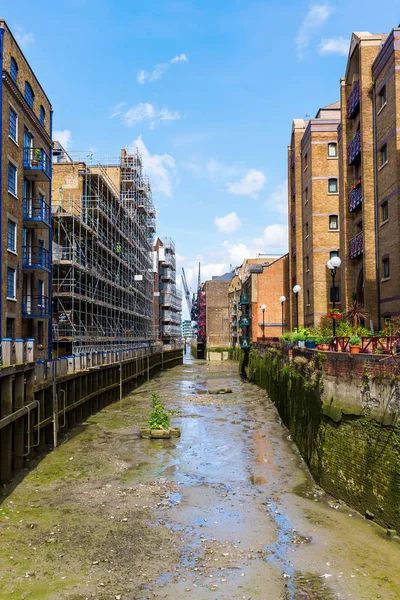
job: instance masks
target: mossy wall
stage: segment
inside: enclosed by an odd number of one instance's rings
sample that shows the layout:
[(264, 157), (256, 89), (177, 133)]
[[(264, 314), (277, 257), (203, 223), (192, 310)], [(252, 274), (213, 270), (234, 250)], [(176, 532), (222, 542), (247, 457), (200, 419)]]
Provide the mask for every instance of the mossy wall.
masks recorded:
[(313, 353), (312, 357), (298, 356), (290, 361), (288, 354), (278, 348), (266, 349), (265, 356), (251, 350), (247, 370), (248, 379), (267, 391), (276, 406), (282, 419), (299, 449), (317, 483), (335, 497), (341, 499), (362, 513), (369, 511), (381, 525), (400, 531), (400, 429), (398, 425), (398, 384), (394, 378), (385, 382), (380, 381), (380, 388), (386, 390), (380, 399), (371, 397), (370, 391), (374, 388), (374, 382), (367, 376), (352, 379), (353, 404), (354, 410), (343, 411), (343, 404), (340, 398), (327, 397), (324, 391), (325, 370), (323, 366), (325, 357), (322, 353)]

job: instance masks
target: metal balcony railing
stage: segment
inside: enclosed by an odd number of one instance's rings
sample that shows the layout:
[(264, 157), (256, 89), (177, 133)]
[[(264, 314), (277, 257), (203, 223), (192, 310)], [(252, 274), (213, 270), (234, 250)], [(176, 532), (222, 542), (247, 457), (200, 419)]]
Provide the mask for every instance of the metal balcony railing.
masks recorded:
[(348, 161), (349, 165), (351, 165), (355, 163), (359, 156), (360, 156), (362, 147), (361, 146), (361, 135), (360, 128), (350, 143), (348, 147)]
[(249, 298), (248, 294), (244, 293), (242, 293), (240, 297), (240, 304), (243, 305), (248, 305), (249, 303)]
[(36, 296), (24, 295), (22, 298), (22, 318), (50, 318), (50, 298), (43, 296)]
[(363, 233), (361, 230), (361, 232), (349, 241), (349, 255), (350, 259), (352, 259), (356, 258), (362, 254), (363, 252)]
[(348, 99), (347, 106), (347, 116), (349, 119), (354, 118), (357, 114), (359, 110), (360, 104), (360, 84), (359, 79), (354, 85), (353, 89)]
[(241, 348), (244, 349), (248, 349), (250, 346), (250, 340), (249, 336), (240, 336), (239, 339), (239, 343)]
[(294, 212), (292, 212), (291, 217), (291, 223), (293, 229), (296, 225), (296, 213)]
[(23, 198), (23, 220), (25, 226), (34, 226), (36, 227), (42, 224), (47, 227), (51, 227), (51, 209), (49, 205), (43, 199), (44, 198), (38, 198)]
[(33, 174), (36, 180), (43, 180), (43, 175), (45, 179), (51, 179), (51, 161), (49, 156), (42, 148), (26, 147), (24, 149), (24, 170), (27, 176)]
[(349, 192), (348, 196), (349, 208), (349, 212), (353, 212), (356, 208), (362, 204), (362, 190), (361, 183), (359, 186), (354, 188)]
[(239, 320), (239, 327), (245, 327), (249, 326), (250, 322), (248, 317), (244, 316), (242, 316)]
[(40, 246), (23, 246), (22, 251), (22, 268), (25, 269), (50, 270), (50, 254), (48, 250)]

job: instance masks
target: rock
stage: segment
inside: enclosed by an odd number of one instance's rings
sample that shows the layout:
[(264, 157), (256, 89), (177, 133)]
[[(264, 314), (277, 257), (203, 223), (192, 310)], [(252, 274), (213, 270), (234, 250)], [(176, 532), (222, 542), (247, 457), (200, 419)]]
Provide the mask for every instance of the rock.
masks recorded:
[(368, 510), (366, 510), (365, 513), (365, 518), (369, 520), (374, 520), (375, 516), (373, 513)]
[(390, 529), (388, 528), (386, 532), (387, 536), (391, 538), (392, 540), (395, 536), (396, 538), (397, 533), (396, 530), (392, 529)]

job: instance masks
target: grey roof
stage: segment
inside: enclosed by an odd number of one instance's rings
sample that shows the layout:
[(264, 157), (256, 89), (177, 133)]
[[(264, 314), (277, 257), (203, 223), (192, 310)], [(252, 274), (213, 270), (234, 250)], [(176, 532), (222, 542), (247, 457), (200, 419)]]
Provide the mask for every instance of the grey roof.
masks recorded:
[(339, 100), (332, 103), (326, 105), (321, 108), (321, 110), (330, 109), (340, 109), (340, 102)]
[(219, 276), (212, 276), (212, 280), (225, 280), (229, 281), (235, 276), (235, 272), (230, 272)]

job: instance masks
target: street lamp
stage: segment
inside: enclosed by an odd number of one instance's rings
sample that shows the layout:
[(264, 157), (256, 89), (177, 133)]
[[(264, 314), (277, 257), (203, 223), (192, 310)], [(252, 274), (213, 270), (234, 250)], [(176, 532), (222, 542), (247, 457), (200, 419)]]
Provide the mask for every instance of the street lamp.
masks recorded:
[(281, 303), (282, 313), (282, 336), (284, 333), (284, 304), (286, 300), (286, 297), (282, 295), (279, 299), (280, 303)]
[[(336, 274), (336, 269), (341, 266), (341, 259), (337, 256), (335, 256), (328, 260), (327, 265), (328, 269), (330, 269), (332, 277), (332, 307), (333, 311), (335, 310), (336, 298), (335, 278)], [(336, 333), (336, 320), (337, 319), (333, 318), (333, 336), (335, 339)]]
[(265, 324), (265, 314), (266, 306), (264, 303), (262, 306), (261, 304), (262, 316), (262, 329), (263, 333), (262, 338), (264, 342), (265, 339), (265, 333), (264, 335), (265, 329), (264, 330)]
[(296, 325), (297, 332), (299, 329), (299, 320), (298, 301), (298, 295), (301, 290), (301, 286), (297, 284), (293, 288), (293, 293), (295, 294), (296, 300)]

